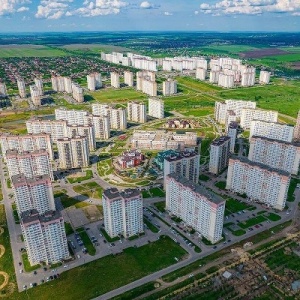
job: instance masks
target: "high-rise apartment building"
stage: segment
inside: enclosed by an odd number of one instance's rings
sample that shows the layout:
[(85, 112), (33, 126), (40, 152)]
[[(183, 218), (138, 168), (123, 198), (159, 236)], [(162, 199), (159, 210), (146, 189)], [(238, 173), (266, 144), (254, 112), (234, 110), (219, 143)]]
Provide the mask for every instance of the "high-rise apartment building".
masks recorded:
[(240, 122), (240, 126), (244, 129), (250, 129), (251, 123), (254, 119), (255, 120), (270, 122), (277, 122), (278, 120), (278, 113), (277, 111), (259, 110), (246, 108), (248, 109), (242, 109), (241, 114)]
[(167, 80), (163, 82), (163, 95), (166, 96), (170, 96), (176, 94), (177, 94), (177, 81), (175, 80), (173, 80), (169, 78)]
[(122, 235), (126, 238), (136, 235), (143, 232), (143, 201), (142, 196), (140, 191), (136, 189), (126, 189), (121, 192), (116, 188), (112, 188), (104, 191), (102, 198), (104, 221), (105, 229), (108, 234), (111, 238), (116, 237)]
[(64, 77), (60, 76), (58, 76), (52, 75), (51, 77), (52, 89), (57, 92), (65, 92), (65, 84)]
[(182, 219), (186, 224), (191, 227), (211, 242), (215, 243), (222, 239), (222, 234), (225, 206), (225, 200), (215, 194), (211, 193), (202, 186), (186, 179), (178, 174), (173, 173), (167, 176), (166, 183), (166, 209), (172, 214)]
[(28, 178), (23, 174), (19, 174), (11, 177), (12, 184), (15, 196), (15, 201), (19, 215), (27, 210), (36, 209), (41, 215), (47, 211), (51, 210), (55, 210), (55, 205), (52, 187), (51, 178), (47, 175), (40, 176), (36, 176), (32, 178)]
[(255, 120), (251, 122), (250, 131), (250, 138), (253, 136), (260, 136), (272, 139), (279, 140), (287, 142), (291, 142), (293, 138), (294, 127), (290, 125), (286, 124), (274, 123), (275, 122), (258, 121)]
[(110, 128), (112, 129), (123, 130), (127, 128), (127, 124), (126, 109), (124, 108), (116, 108), (110, 105), (106, 104), (93, 104), (92, 107), (92, 114), (98, 116), (105, 116), (105, 115), (109, 116), (110, 122)]
[(31, 99), (34, 105), (36, 106), (40, 106), (41, 104), (41, 97), (40, 93), (41, 93), (37, 86), (35, 85), (30, 85), (30, 91)]
[(198, 79), (202, 81), (204, 81), (206, 79), (207, 73), (207, 69), (203, 68), (197, 68), (196, 71), (196, 79)]
[(263, 164), (273, 168), (285, 171), (289, 173), (297, 175), (298, 173), (300, 161), (300, 143), (289, 143), (257, 136), (252, 136), (250, 139), (250, 146), (248, 158), (249, 160)]
[(63, 108), (58, 108), (60, 109), (55, 109), (55, 119), (58, 120), (62, 120), (67, 121), (67, 124), (70, 125), (86, 125), (90, 124), (88, 117), (88, 112), (83, 110), (73, 110), (75, 109), (70, 110)]
[(74, 125), (67, 126), (67, 128), (68, 133), (66, 137), (73, 138), (77, 136), (82, 136), (86, 137), (88, 141), (89, 151), (95, 151), (96, 147), (96, 145), (95, 134), (93, 125), (85, 125), (87, 126), (82, 125), (78, 126)]
[[(73, 83), (71, 78), (69, 77), (63, 77), (64, 85), (64, 92), (71, 94), (73, 91), (74, 93), (73, 88), (73, 84), (76, 84), (74, 83)], [(73, 97), (75, 100), (74, 96)]]
[(228, 165), (229, 156), (230, 150), (230, 146), (231, 138), (228, 136), (222, 136), (213, 141), (210, 147), (210, 155), (209, 168), (209, 172), (217, 175), (218, 174), (224, 170)]
[[(223, 102), (215, 102), (215, 106), (214, 115), (217, 122), (221, 124), (226, 124), (228, 116), (228, 112), (231, 111), (234, 115), (235, 113), (235, 118), (237, 119), (241, 118), (241, 114), (242, 110), (247, 108), (254, 109), (256, 108), (256, 102), (247, 101), (241, 100), (234, 100), (228, 99), (230, 100), (226, 100)], [(230, 120), (233, 121), (238, 121), (236, 120)]]
[(127, 117), (129, 121), (137, 122), (140, 123), (144, 123), (147, 121), (146, 106), (145, 104), (141, 102), (131, 101), (127, 103)]
[(0, 98), (5, 97), (7, 97), (8, 96), (6, 84), (4, 82), (0, 82)]
[(110, 73), (111, 75), (111, 86), (115, 88), (120, 88), (120, 75), (116, 72), (112, 72)]
[(49, 159), (53, 161), (53, 152), (52, 147), (51, 138), (49, 134), (45, 134), (40, 134), (15, 135), (2, 134), (0, 137), (1, 148), (4, 160), (6, 160), (6, 155), (7, 151), (11, 150), (15, 150), (19, 152), (30, 151), (30, 152), (40, 150), (46, 150), (49, 154)]
[(241, 66), (241, 86), (253, 86), (255, 83), (255, 77), (256, 69), (254, 67), (246, 66)]
[(59, 211), (48, 211), (43, 214), (39, 214), (38, 210), (28, 210), (21, 214), (21, 228), (26, 250), (28, 255), (28, 259), (31, 265), (35, 265), (43, 262), (48, 265), (57, 263), (70, 258), (64, 224), (64, 221)]
[(94, 128), (95, 138), (103, 140), (110, 138), (110, 121), (109, 116), (106, 115), (102, 116), (94, 116), (93, 114), (92, 119), (93, 126)]
[(166, 181), (167, 175), (172, 174), (170, 173), (175, 173), (195, 183), (198, 183), (199, 177), (200, 159), (200, 155), (195, 152), (185, 151), (178, 154), (180, 155), (169, 156), (164, 159), (164, 168), (163, 166), (164, 174), (164, 186), (166, 186)]
[(144, 93), (152, 97), (156, 97), (157, 95), (157, 83), (155, 81), (151, 81), (149, 80), (143, 79), (142, 85), (142, 89), (143, 93)]
[(87, 84), (88, 88), (90, 91), (94, 91), (102, 87), (102, 85), (101, 74), (96, 72), (97, 73), (94, 73), (87, 75)]
[(226, 190), (228, 189), (241, 194), (245, 194), (252, 200), (261, 202), (269, 206), (279, 210), (284, 209), (286, 201), (288, 189), (290, 181), (290, 173), (276, 169), (274, 169), (262, 164), (253, 162), (245, 158), (230, 158), (227, 176)]
[(230, 138), (230, 152), (233, 153), (235, 152), (235, 145), (238, 132), (238, 123), (234, 122), (230, 122), (230, 123), (227, 128), (227, 134)]
[(232, 72), (226, 71), (228, 72), (220, 72), (219, 75), (218, 81), (218, 85), (225, 88), (233, 88), (234, 86), (234, 82), (235, 80), (233, 71), (229, 70)]
[(6, 153), (6, 158), (8, 170), (10, 177), (20, 174), (24, 174), (25, 177), (29, 178), (33, 178), (36, 176), (48, 175), (52, 181), (54, 181), (52, 168), (49, 157), (49, 153), (45, 150), (37, 150), (30, 152), (29, 151), (19, 152), (16, 150), (8, 150)]
[(300, 109), (298, 112), (296, 124), (294, 130), (294, 132), (293, 137), (295, 141), (300, 142)]
[(212, 83), (218, 83), (219, 79), (219, 77), (220, 71), (216, 71), (212, 70), (210, 71), (209, 82)]
[(261, 70), (260, 72), (259, 79), (259, 83), (262, 84), (269, 84), (270, 80), (270, 76), (271, 74), (270, 72)]
[(18, 77), (17, 79), (17, 83), (19, 94), (21, 98), (26, 98), (26, 89), (25, 82), (23, 78)]
[(124, 74), (124, 83), (129, 86), (132, 87), (133, 87), (134, 83), (134, 76), (133, 72), (127, 71), (125, 71)]
[(57, 145), (59, 160), (59, 168), (62, 169), (83, 168), (89, 166), (89, 147), (87, 138), (84, 136), (76, 136), (72, 138), (63, 138), (57, 140)]
[(80, 85), (76, 83), (72, 83), (72, 97), (79, 103), (85, 102), (84, 101), (84, 96), (83, 89)]
[(164, 102), (162, 99), (156, 98), (149, 98), (148, 103), (148, 115), (152, 117), (160, 119), (164, 118)]
[(43, 96), (44, 94), (43, 86), (43, 82), (41, 78), (35, 78), (34, 81), (35, 85), (37, 88), (39, 92), (39, 96)]

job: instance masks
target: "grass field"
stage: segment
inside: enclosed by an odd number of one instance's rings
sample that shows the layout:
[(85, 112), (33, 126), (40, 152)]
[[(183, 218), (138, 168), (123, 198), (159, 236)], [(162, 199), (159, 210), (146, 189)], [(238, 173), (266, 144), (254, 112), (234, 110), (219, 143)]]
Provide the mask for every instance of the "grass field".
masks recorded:
[(72, 184), (75, 183), (79, 183), (79, 182), (91, 179), (93, 176), (93, 174), (91, 170), (86, 170), (86, 175), (81, 177), (74, 177), (68, 176), (67, 178), (68, 182)]
[(73, 190), (77, 193), (85, 196), (89, 198), (100, 199), (101, 199), (103, 189), (97, 183), (93, 182), (88, 182), (90, 183), (87, 183), (79, 185), (73, 187)]
[(69, 55), (65, 53), (65, 52), (58, 49), (54, 49), (50, 47), (38, 45), (1, 45), (0, 48), (0, 58), (19, 57), (51, 57), (64, 56)]
[(77, 228), (77, 231), (81, 239), (84, 244), (84, 246), (87, 250), (88, 254), (94, 256), (96, 254), (96, 250), (87, 233), (84, 228)]
[(230, 214), (238, 212), (249, 208), (250, 206), (247, 204), (243, 202), (241, 202), (232, 198), (228, 198), (227, 200), (226, 198), (226, 203), (225, 207), (226, 207), (225, 215), (230, 215)]
[[(66, 300), (80, 299), (82, 300), (94, 298), (109, 291), (117, 288), (175, 263), (176, 263), (175, 257), (182, 259), (186, 252), (168, 237), (164, 237), (155, 242), (146, 245), (139, 248), (128, 248), (124, 250), (122, 254), (116, 255), (110, 255), (66, 272), (62, 273), (59, 280), (50, 282), (26, 291), (30, 299), (48, 300), (57, 298), (57, 291), (59, 291), (59, 298)], [(17, 298), (10, 299), (23, 299), (27, 297), (24, 292)]]

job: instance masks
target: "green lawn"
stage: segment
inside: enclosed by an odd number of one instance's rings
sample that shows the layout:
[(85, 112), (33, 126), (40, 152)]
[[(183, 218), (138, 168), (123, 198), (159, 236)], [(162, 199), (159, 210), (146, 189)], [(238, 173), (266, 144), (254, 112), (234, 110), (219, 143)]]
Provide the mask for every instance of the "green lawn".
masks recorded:
[(232, 198), (228, 198), (227, 200), (226, 198), (226, 208), (225, 215), (230, 215), (230, 214), (238, 212), (244, 210), (248, 209), (250, 206), (247, 204), (243, 202), (241, 202)]
[(27, 272), (31, 272), (40, 268), (42, 266), (39, 264), (32, 266), (29, 261), (28, 258), (28, 257), (27, 253), (22, 253), (23, 266), (25, 271)]
[(16, 224), (20, 224), (20, 220), (17, 210), (16, 204), (14, 204), (16, 203), (12, 204), (13, 213), (14, 219)]
[(70, 223), (66, 222), (64, 222), (66, 234), (67, 236), (73, 233), (74, 233), (74, 231)]
[(260, 215), (258, 216), (257, 216), (253, 218), (247, 220), (243, 222), (239, 222), (238, 225), (239, 226), (243, 229), (246, 229), (252, 226), (262, 223), (267, 220), (265, 216)]
[(150, 282), (143, 285), (131, 290), (120, 295), (115, 297), (111, 298), (111, 300), (131, 300), (141, 295), (151, 291), (154, 290), (155, 290), (155, 282)]
[(202, 173), (199, 177), (199, 180), (207, 182), (210, 178), (207, 176), (203, 174)]
[[(29, 298), (32, 299), (47, 300), (52, 298), (56, 299), (58, 290), (60, 299), (69, 300), (78, 299), (85, 300), (94, 298), (100, 295), (136, 280), (140, 278), (176, 263), (175, 258), (182, 259), (186, 252), (178, 245), (168, 237), (164, 237), (154, 242), (138, 248), (128, 248), (124, 250), (122, 254), (116, 255), (110, 255), (65, 272), (61, 274), (59, 280), (49, 282), (35, 288), (27, 291)], [(26, 298), (25, 291), (19, 297)]]
[(111, 238), (105, 230), (106, 229), (102, 228), (100, 230), (103, 235), (108, 242), (114, 242), (120, 240), (120, 238), (118, 237)]
[(238, 229), (240, 230), (231, 231), (233, 235), (238, 236), (244, 235), (246, 232), (246, 231), (242, 229)]
[(68, 195), (63, 194), (59, 196), (60, 198), (61, 203), (64, 208), (70, 207), (71, 206), (75, 206), (77, 208), (81, 208), (87, 206), (89, 206), (89, 204), (81, 201), (79, 201), (73, 198), (68, 196)]
[(93, 178), (93, 175), (92, 170), (86, 170), (86, 175), (82, 177), (67, 177), (68, 182), (72, 184), (75, 183), (81, 182)]
[(295, 178), (291, 178), (290, 185), (288, 190), (287, 201), (289, 202), (293, 202), (295, 199), (294, 193), (297, 185), (298, 184), (300, 183), (300, 180)]
[(102, 194), (103, 190), (97, 183), (93, 182), (88, 182), (90, 183), (80, 184), (82, 185), (73, 186), (73, 190), (77, 193), (83, 195), (84, 195), (89, 198), (100, 199), (102, 198)]
[(144, 222), (147, 226), (152, 232), (157, 233), (159, 232), (159, 229), (155, 226), (149, 221), (145, 218), (144, 217)]
[(270, 214), (265, 214), (265, 215), (269, 220), (273, 221), (277, 221), (281, 220), (281, 218), (278, 214), (272, 213), (268, 213)]
[(154, 203), (154, 205), (159, 211), (164, 212), (165, 212), (166, 203), (165, 201), (162, 201)]
[(224, 181), (218, 181), (220, 182), (216, 182), (215, 185), (217, 187), (220, 189), (225, 190), (226, 184), (226, 182)]
[(93, 257), (96, 253), (96, 250), (93, 244), (85, 230), (81, 228), (78, 228), (77, 231), (79, 234), (81, 239), (84, 244), (84, 246), (87, 250), (88, 254), (92, 255)]
[(12, 187), (11, 182), (12, 181), (8, 178), (6, 181), (8, 189), (9, 188), (11, 188)]
[(165, 192), (159, 188), (153, 188), (148, 191), (152, 194), (152, 197), (165, 197)]

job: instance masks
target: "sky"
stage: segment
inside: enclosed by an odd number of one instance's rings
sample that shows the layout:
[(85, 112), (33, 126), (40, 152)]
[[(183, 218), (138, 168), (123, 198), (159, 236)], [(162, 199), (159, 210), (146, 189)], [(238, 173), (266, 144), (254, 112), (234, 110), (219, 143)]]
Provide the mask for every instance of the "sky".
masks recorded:
[(300, 0), (192, 0), (151, 0), (147, 1), (127, 0), (0, 0), (0, 32), (49, 32), (88, 31), (219, 31), (223, 32), (240, 31), (300, 31)]

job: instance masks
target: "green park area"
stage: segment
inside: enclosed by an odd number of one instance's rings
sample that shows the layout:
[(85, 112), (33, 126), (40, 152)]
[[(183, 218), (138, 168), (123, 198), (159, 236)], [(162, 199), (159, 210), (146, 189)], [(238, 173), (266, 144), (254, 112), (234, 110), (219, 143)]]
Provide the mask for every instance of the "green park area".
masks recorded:
[(88, 254), (94, 256), (96, 254), (96, 250), (93, 244), (84, 228), (77, 228), (76, 232), (77, 231), (84, 245), (84, 246), (87, 250)]
[(85, 196), (88, 198), (101, 199), (102, 197), (102, 193), (103, 189), (100, 186), (100, 185), (95, 182), (91, 182), (83, 184), (73, 186), (73, 190), (77, 193), (81, 195)]
[[(59, 280), (49, 282), (27, 291), (28, 298), (44, 300), (57, 297), (57, 291), (60, 290), (60, 298), (65, 300), (72, 299), (80, 299), (85, 300), (93, 298), (143, 277), (173, 264), (176, 263), (175, 257), (182, 260), (186, 253), (181, 247), (168, 237), (162, 237), (154, 242), (138, 248), (128, 248), (118, 255), (110, 255), (65, 272), (61, 274)], [(24, 292), (10, 299), (23, 299), (27, 297)]]
[(142, 194), (143, 194), (143, 198), (148, 198), (161, 197), (165, 197), (165, 193), (162, 189), (158, 188), (151, 188), (151, 189), (143, 191)]
[(231, 214), (239, 212), (243, 210), (251, 210), (252, 208), (252, 206), (248, 204), (238, 200), (232, 198), (228, 198), (227, 200), (226, 198), (225, 212), (225, 216), (227, 216)]
[(80, 176), (74, 175), (69, 175), (67, 178), (68, 182), (72, 184), (75, 183), (79, 183), (83, 181), (88, 180), (92, 178), (93, 178), (93, 174), (91, 170), (86, 170), (84, 176), (78, 175)]
[(69, 196), (63, 191), (61, 192), (56, 192), (54, 195), (55, 198), (60, 198), (60, 201), (63, 207), (66, 208), (73, 206), (74, 206), (77, 208), (82, 208), (88, 206), (89, 206), (89, 204), (85, 202), (81, 201), (78, 200)]

